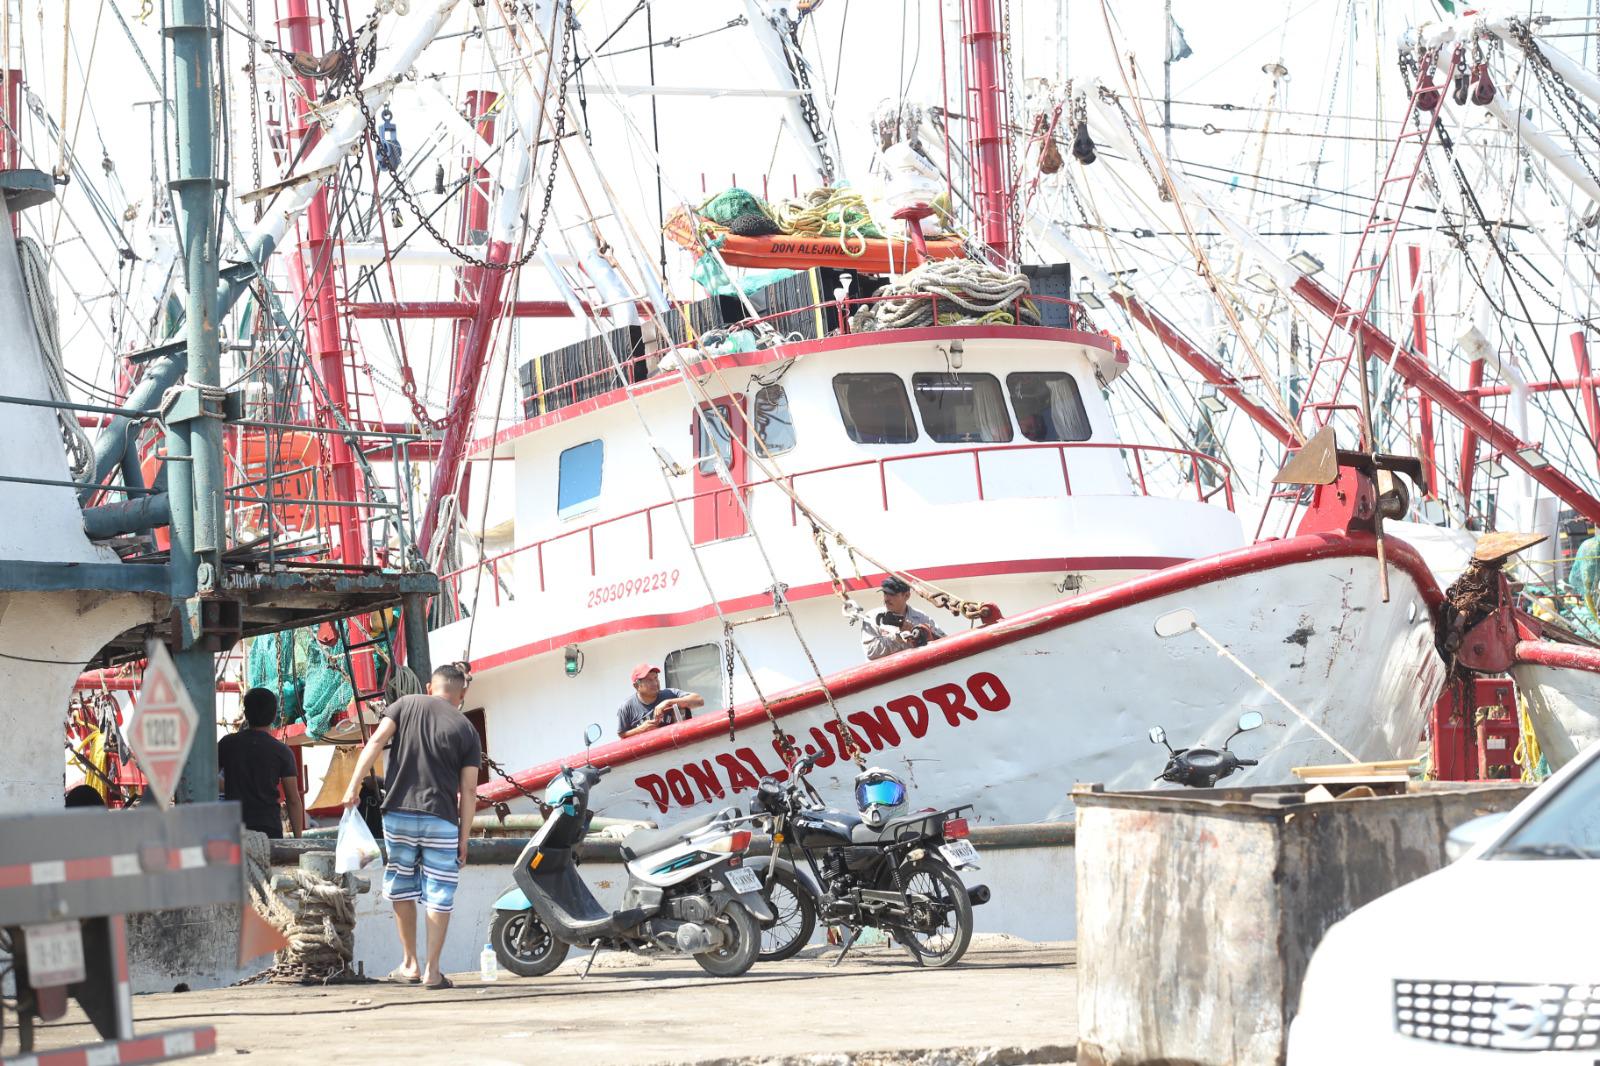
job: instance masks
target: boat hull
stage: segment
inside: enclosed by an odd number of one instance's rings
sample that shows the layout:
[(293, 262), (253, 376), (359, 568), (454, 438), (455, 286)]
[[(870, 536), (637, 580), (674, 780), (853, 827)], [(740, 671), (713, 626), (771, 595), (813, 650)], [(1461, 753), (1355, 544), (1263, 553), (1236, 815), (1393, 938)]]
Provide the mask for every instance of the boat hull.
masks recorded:
[(1518, 690), (1526, 699), (1528, 714), (1541, 749), (1552, 770), (1558, 770), (1584, 749), (1600, 739), (1600, 650), (1538, 641), (1517, 643), (1512, 671)]
[[(1194, 612), (1201, 626), (1282, 696), (1365, 761), (1412, 755), (1427, 713), (1442, 685), (1445, 671), (1433, 645), (1433, 612), (1440, 594), (1419, 557), (1401, 542), (1390, 542), (1390, 600), (1382, 602), (1371, 537), (1317, 535), (1259, 545), (1184, 564), (826, 677), (828, 696), (814, 683), (735, 710), (732, 725), (719, 713), (592, 750), (595, 763), (617, 767), (599, 801), (607, 815), (674, 821), (716, 807), (747, 802), (760, 776), (784, 770), (775, 729), (801, 750), (821, 754), (811, 780), (833, 800), (848, 801), (857, 767), (845, 754), (845, 730), (868, 764), (887, 768), (907, 780), (913, 806), (972, 804), (983, 821), (1010, 823), (1070, 818), (1073, 787), (1096, 782), (1111, 787), (1148, 787), (1165, 763), (1165, 750), (1149, 743), (1148, 729), (1159, 724), (1175, 744), (1222, 743), (1242, 710), (1261, 710), (1268, 724), (1235, 742), (1241, 756), (1260, 760), (1229, 783), (1288, 782), (1293, 766), (1343, 760), (1250, 674), (1224, 658), (1197, 632), (1164, 639), (1153, 630), (1156, 618), (1182, 607)], [(525, 788), (536, 788), (580, 754), (514, 775)], [(517, 801), (521, 794), (498, 780), (479, 791), (484, 799)]]

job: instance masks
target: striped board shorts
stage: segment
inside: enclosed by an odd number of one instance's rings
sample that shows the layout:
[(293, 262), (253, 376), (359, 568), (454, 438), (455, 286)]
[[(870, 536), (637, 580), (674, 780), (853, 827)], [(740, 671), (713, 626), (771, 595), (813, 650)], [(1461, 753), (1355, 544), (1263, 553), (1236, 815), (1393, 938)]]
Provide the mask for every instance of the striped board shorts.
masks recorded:
[(459, 833), (457, 825), (436, 816), (410, 811), (392, 811), (383, 814), (383, 827), (388, 856), (384, 877), (384, 896), (391, 901), (421, 901), (428, 912), (448, 913), (452, 910), (454, 896), (459, 877)]

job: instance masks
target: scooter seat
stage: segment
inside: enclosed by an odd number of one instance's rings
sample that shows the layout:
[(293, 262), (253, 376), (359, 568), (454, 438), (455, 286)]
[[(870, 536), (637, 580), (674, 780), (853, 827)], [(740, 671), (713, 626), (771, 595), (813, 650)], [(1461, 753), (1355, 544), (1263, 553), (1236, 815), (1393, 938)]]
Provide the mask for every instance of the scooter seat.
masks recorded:
[(723, 812), (717, 811), (658, 829), (639, 829), (629, 834), (619, 846), (623, 859), (631, 861), (640, 855), (662, 850), (681, 841), (694, 831), (705, 827), (717, 819)]

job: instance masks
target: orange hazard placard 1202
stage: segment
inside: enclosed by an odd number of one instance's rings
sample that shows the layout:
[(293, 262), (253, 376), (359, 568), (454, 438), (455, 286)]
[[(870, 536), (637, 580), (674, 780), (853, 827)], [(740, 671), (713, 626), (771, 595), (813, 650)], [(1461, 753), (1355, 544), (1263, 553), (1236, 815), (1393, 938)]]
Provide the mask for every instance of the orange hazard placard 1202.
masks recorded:
[(194, 742), (199, 722), (196, 710), (178, 674), (174, 661), (163, 642), (151, 641), (148, 645), (146, 668), (133, 714), (124, 728), (124, 735), (161, 809), (170, 808), (182, 767)]

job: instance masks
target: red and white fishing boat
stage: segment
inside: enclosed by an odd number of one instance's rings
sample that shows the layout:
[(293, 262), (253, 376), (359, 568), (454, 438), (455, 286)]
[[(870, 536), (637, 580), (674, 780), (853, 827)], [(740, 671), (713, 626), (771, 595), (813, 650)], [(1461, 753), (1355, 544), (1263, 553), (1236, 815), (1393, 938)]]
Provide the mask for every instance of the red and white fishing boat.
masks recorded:
[[(931, 801), (977, 804), (984, 818), (1010, 822), (1062, 817), (1075, 783), (1143, 784), (1162, 767), (1145, 734), (1153, 723), (1186, 740), (1218, 739), (1243, 708), (1260, 708), (1272, 723), (1253, 750), (1252, 781), (1286, 780), (1292, 766), (1337, 760), (1337, 753), (1278, 703), (1274, 690), (1365, 760), (1409, 756), (1444, 677), (1431, 620), (1441, 593), (1417, 552), (1389, 540), (1390, 598), (1381, 599), (1374, 537), (1329, 494), (1301, 524), (1318, 532), (1245, 544), (1227, 470), (1208, 456), (1122, 440), (1101, 396), (1123, 366), (1112, 340), (1069, 328), (963, 325), (835, 336), (730, 355), (679, 360), (687, 366), (520, 423), (478, 449), (513, 458), (521, 547), (445, 579), (476, 611), (433, 634), (433, 660), (470, 657), (491, 749), (526, 789), (547, 781), (590, 720), (612, 725), (635, 662), (663, 665), (664, 683), (708, 698), (695, 719), (595, 749), (596, 760), (625, 768), (606, 811), (669, 819), (740, 794), (783, 766), (767, 716), (801, 748), (822, 750), (822, 777), (848, 788), (854, 770), (841, 744), (841, 718), (868, 759), (897, 771)], [(998, 604), (1005, 617), (885, 659), (865, 663), (859, 631), (845, 622), (805, 508), (848, 530), (848, 546), (823, 538), (851, 596), (875, 611), (880, 572), (858, 561), (866, 555), (969, 601)], [(1260, 678), (1239, 670), (1198, 634), (1159, 638), (1154, 620), (1181, 607)], [(700, 410), (713, 407), (740, 437), (734, 447), (707, 430)], [(754, 677), (727, 668), (726, 621)], [(482, 788), (484, 799), (517, 801), (517, 787), (499, 780)], [(791, 617), (744, 624), (772, 611), (775, 579)], [(775, 476), (757, 474), (750, 457), (767, 453)], [(676, 499), (663, 500), (661, 467)], [(648, 428), (678, 425), (670, 439)]]

